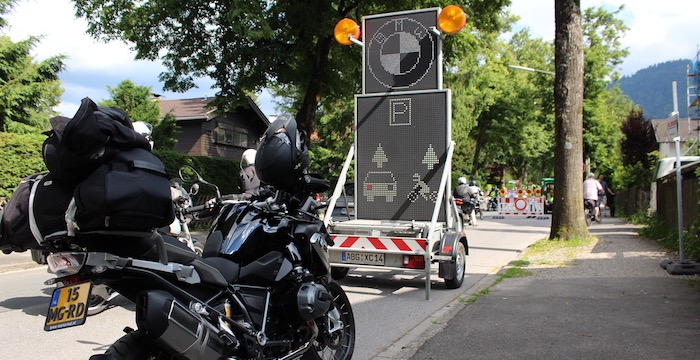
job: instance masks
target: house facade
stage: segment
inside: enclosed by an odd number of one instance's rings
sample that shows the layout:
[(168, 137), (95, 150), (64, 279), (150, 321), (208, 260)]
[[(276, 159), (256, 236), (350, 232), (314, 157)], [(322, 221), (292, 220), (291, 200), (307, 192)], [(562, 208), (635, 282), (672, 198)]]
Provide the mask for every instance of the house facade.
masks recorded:
[(169, 113), (175, 116), (176, 123), (179, 129), (175, 151), (189, 155), (224, 158), (239, 161), (243, 152), (247, 149), (257, 147), (259, 139), (269, 125), (269, 121), (252, 99), (248, 98), (248, 107), (238, 107), (235, 112), (223, 113), (209, 106), (214, 99), (213, 97), (170, 100), (159, 100), (160, 106), (160, 112), (162, 117)]

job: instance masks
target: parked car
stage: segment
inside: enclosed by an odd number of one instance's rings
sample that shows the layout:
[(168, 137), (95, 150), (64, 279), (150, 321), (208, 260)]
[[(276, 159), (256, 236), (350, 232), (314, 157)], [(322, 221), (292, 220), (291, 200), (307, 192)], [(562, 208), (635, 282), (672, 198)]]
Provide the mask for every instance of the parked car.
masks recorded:
[(353, 183), (346, 183), (344, 187), (345, 187), (345, 194), (341, 193), (340, 197), (337, 200), (334, 208), (332, 213), (332, 217), (334, 221), (344, 221), (354, 219), (355, 215), (355, 204), (354, 202), (355, 188)]

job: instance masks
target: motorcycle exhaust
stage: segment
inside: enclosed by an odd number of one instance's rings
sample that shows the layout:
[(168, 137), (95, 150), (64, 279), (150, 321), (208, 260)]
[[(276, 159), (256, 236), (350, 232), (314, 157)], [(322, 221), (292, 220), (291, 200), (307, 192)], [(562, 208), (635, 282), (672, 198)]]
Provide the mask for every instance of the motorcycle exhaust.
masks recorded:
[(223, 352), (224, 342), (219, 338), (217, 328), (213, 325), (175, 299), (173, 295), (165, 291), (159, 290), (151, 290), (140, 293), (137, 297), (136, 306), (136, 322), (140, 330), (144, 331), (146, 335), (153, 339), (156, 344), (167, 350), (174, 355), (188, 359), (218, 359)]

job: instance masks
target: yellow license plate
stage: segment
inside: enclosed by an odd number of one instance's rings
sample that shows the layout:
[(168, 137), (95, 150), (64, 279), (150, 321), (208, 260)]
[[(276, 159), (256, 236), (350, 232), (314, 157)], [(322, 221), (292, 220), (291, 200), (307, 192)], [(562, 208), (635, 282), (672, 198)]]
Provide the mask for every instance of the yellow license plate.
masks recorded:
[(78, 283), (64, 287), (55, 289), (53, 293), (47, 314), (44, 330), (48, 331), (70, 327), (84, 324), (87, 314), (88, 303), (91, 291), (92, 283), (88, 282)]

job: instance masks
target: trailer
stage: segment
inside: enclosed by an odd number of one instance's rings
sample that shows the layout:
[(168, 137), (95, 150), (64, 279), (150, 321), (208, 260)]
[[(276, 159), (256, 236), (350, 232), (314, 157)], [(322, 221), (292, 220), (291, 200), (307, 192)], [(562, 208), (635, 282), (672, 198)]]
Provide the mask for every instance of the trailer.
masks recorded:
[[(443, 8), (435, 8), (366, 16), (362, 20), (362, 30), (352, 19), (343, 19), (336, 25), (334, 36), (343, 45), (361, 45), (363, 61), (362, 94), (355, 94), (355, 143), (349, 150), (338, 181), (328, 204), (324, 221), (332, 239), (329, 251), (333, 277), (340, 280), (353, 268), (382, 269), (425, 273), (426, 300), (430, 298), (431, 264), (438, 263), (438, 276), (444, 279), (447, 288), (459, 288), (463, 283), (468, 245), (461, 218), (451, 196), (451, 163), (455, 145), (451, 138), (451, 92), (442, 88), (442, 37), (463, 29), (467, 15), (455, 5)], [(334, 209), (345, 188), (348, 171), (354, 159), (354, 214), (349, 210), (350, 201), (344, 195), (345, 215), (334, 218)], [(361, 32), (364, 40), (358, 40)]]

